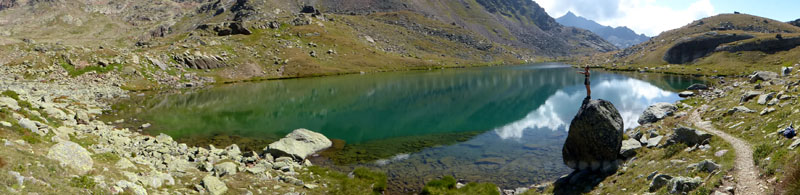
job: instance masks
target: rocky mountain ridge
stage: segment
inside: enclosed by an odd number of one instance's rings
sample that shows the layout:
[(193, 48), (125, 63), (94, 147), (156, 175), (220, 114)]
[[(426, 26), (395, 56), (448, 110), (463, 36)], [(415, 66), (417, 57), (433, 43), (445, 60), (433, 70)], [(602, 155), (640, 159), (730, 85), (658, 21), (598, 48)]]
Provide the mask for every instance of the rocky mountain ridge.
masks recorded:
[(302, 0), (251, 0), (229, 1), (197, 0), (125, 1), (69, 0), (39, 1), (2, 0), (0, 14), (0, 64), (15, 66), (23, 65), (32, 67), (32, 71), (54, 65), (69, 69), (74, 74), (94, 70), (111, 71), (126, 71), (125, 78), (137, 81), (130, 89), (146, 89), (162, 86), (194, 86), (198, 83), (180, 78), (187, 74), (194, 74), (218, 82), (368, 72), (432, 68), (436, 67), (520, 63), (528, 61), (537, 61), (616, 50), (615, 47), (589, 31), (561, 26), (546, 14), (542, 8), (532, 1), (465, 0), (455, 1), (343, 0), (322, 1)]
[(571, 11), (555, 20), (562, 25), (586, 29), (595, 33), (612, 43), (619, 48), (624, 49), (648, 40), (651, 38), (643, 34), (637, 34), (632, 30), (624, 26), (616, 27), (604, 26), (594, 21), (575, 15)]

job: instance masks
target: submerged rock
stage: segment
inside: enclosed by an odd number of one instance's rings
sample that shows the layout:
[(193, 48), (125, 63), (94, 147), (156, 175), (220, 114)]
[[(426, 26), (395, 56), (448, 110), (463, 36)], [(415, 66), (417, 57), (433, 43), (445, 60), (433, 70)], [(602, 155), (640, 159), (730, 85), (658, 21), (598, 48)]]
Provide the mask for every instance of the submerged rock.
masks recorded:
[(599, 171), (601, 170), (610, 172), (616, 170), (617, 166), (616, 161), (622, 145), (623, 129), (623, 120), (617, 109), (609, 102), (605, 100), (589, 100), (584, 103), (571, 123), (569, 129), (569, 133), (562, 151), (563, 160), (568, 167), (578, 170), (584, 170)]
[(276, 142), (270, 143), (266, 149), (265, 147), (265, 152), (277, 157), (285, 156), (289, 156), (299, 161), (305, 159), (307, 156), (332, 146), (332, 142), (328, 138), (321, 134), (305, 129), (296, 129), (285, 137)]
[(677, 109), (675, 105), (668, 103), (655, 103), (657, 104), (650, 105), (643, 113), (639, 118), (638, 123), (643, 125), (644, 124), (653, 123), (673, 114)]
[(689, 90), (707, 90), (708, 88), (708, 86), (704, 84), (696, 83), (691, 85), (686, 89)]

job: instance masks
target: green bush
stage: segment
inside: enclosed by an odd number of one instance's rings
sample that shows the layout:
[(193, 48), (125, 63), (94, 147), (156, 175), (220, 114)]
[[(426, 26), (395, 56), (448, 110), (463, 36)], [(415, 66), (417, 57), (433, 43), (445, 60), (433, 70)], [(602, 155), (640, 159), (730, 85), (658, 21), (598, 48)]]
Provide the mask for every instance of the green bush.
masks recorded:
[(773, 150), (772, 147), (767, 144), (763, 143), (756, 146), (754, 151), (753, 152), (753, 159), (755, 164), (758, 165), (760, 164), (760, 160), (766, 158), (772, 151)]
[(96, 184), (94, 180), (94, 179), (87, 175), (82, 175), (84, 176), (76, 177), (72, 178), (70, 181), (70, 186), (78, 188), (91, 189), (92, 187), (93, 189)]

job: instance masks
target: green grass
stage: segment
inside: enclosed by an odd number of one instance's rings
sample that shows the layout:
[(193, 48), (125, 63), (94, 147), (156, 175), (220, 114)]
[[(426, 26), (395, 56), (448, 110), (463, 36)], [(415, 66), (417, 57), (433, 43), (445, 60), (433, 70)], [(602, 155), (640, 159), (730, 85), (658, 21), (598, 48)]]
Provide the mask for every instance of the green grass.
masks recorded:
[(72, 178), (70, 181), (69, 185), (73, 187), (87, 189), (92, 189), (95, 187), (96, 183), (92, 177), (87, 175), (83, 175), (81, 176)]
[(426, 195), (495, 195), (500, 193), (495, 185), (490, 183), (477, 183), (471, 182), (460, 188), (456, 188), (456, 184), (457, 182), (455, 178), (451, 176), (446, 176), (441, 179), (429, 181), (425, 186), (421, 194)]
[(71, 141), (76, 143), (85, 148), (89, 148), (90, 146), (98, 143), (96, 139), (90, 135), (85, 135), (85, 137), (80, 138), (70, 135), (70, 139)]
[(770, 154), (772, 153), (773, 149), (770, 145), (766, 144), (760, 144), (756, 146), (753, 152), (753, 159), (755, 164), (758, 165), (759, 165), (761, 160), (765, 158)]
[(105, 152), (107, 153), (102, 153), (94, 154), (93, 153), (92, 158), (98, 161), (103, 162), (112, 163), (116, 162), (121, 159), (120, 158), (119, 156), (110, 152)]
[(356, 168), (353, 172), (353, 178), (349, 178), (347, 174), (317, 166), (310, 166), (307, 171), (319, 177), (312, 178), (306, 174), (302, 174), (300, 178), (305, 181), (309, 181), (318, 180), (327, 184), (328, 188), (318, 188), (312, 190), (313, 194), (328, 194), (339, 195), (362, 194), (382, 194), (385, 190), (387, 181), (387, 177), (385, 173), (371, 170), (367, 168), (361, 167)]
[(81, 75), (88, 72), (94, 71), (98, 73), (104, 73), (109, 72), (113, 70), (120, 70), (123, 65), (121, 64), (114, 63), (104, 67), (97, 65), (91, 65), (80, 69), (76, 69), (76, 67), (71, 65), (70, 65), (63, 60), (59, 60), (59, 65), (67, 71), (69, 76), (74, 77)]
[(661, 157), (663, 159), (668, 159), (674, 156), (682, 151), (688, 147), (685, 144), (681, 143), (676, 143), (678, 144), (673, 144), (663, 149)]

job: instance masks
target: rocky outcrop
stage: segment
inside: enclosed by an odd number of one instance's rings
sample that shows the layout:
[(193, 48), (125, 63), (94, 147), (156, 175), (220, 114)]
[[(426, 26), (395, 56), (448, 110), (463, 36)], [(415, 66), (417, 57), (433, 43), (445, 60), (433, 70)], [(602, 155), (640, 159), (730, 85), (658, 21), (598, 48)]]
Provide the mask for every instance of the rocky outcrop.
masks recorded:
[(753, 38), (753, 35), (741, 34), (718, 34), (715, 32), (714, 32), (699, 36), (686, 39), (675, 44), (670, 48), (667, 51), (663, 57), (663, 60), (671, 64), (682, 64), (694, 61), (696, 59), (704, 57), (711, 53), (713, 53), (719, 45), (736, 41)]
[(746, 107), (742, 106), (736, 106), (736, 107), (729, 109), (726, 114), (729, 115), (731, 115), (737, 112), (752, 113), (756, 112), (755, 111)]
[(197, 27), (198, 30), (202, 30), (209, 31), (214, 33), (218, 36), (239, 35), (249, 35), (253, 33), (248, 29), (240, 22), (222, 22), (224, 23), (219, 23), (203, 24)]
[(93, 161), (90, 154), (87, 150), (76, 143), (69, 141), (63, 141), (56, 144), (49, 149), (47, 157), (51, 159), (55, 160), (59, 162), (64, 166), (71, 168), (75, 170), (80, 174), (84, 174), (92, 170), (93, 165)]
[(781, 51), (787, 51), (792, 49), (800, 45), (800, 37), (791, 37), (789, 38), (780, 37), (776, 38), (763, 39), (756, 41), (745, 41), (747, 42), (737, 44), (720, 46), (715, 49), (715, 52), (727, 51), (728, 52), (751, 51), (759, 51), (767, 53), (773, 53)]
[(200, 69), (210, 69), (223, 68), (229, 66), (222, 57), (214, 55), (209, 55), (198, 52), (196, 52), (193, 54), (187, 51), (182, 54), (173, 56), (174, 60), (182, 64), (185, 68)]
[(715, 163), (711, 160), (710, 159), (706, 159), (702, 161), (701, 162), (689, 165), (687, 168), (692, 169), (696, 171), (703, 171), (709, 173), (713, 172), (720, 168), (720, 165), (719, 165)]
[(757, 71), (750, 75), (750, 79), (749, 82), (751, 83), (755, 83), (758, 81), (768, 81), (774, 79), (778, 77), (778, 74), (774, 72), (766, 71)]
[(674, 135), (673, 133), (667, 141), (665, 145), (669, 145), (678, 143), (682, 143), (690, 147), (707, 142), (713, 137), (712, 135), (700, 130), (695, 129), (686, 127), (679, 127), (674, 129)]
[(609, 172), (617, 170), (617, 161), (622, 144), (623, 128), (624, 126), (622, 118), (617, 109), (609, 102), (605, 100), (589, 100), (582, 105), (570, 124), (569, 133), (562, 150), (563, 160), (568, 167), (578, 170), (585, 170)]
[(638, 123), (643, 125), (644, 124), (653, 123), (659, 121), (667, 116), (671, 116), (678, 108), (674, 105), (669, 103), (665, 103), (657, 103), (649, 106), (643, 113), (638, 120)]
[(293, 158), (299, 161), (304, 159), (308, 156), (312, 154), (332, 146), (332, 142), (322, 134), (305, 129), (296, 129), (285, 137), (271, 144), (263, 150), (275, 157), (288, 156)]
[(774, 92), (769, 93), (760, 95), (759, 96), (757, 102), (758, 104), (763, 105), (767, 104), (768, 102), (774, 98), (775, 98), (776, 93)]

